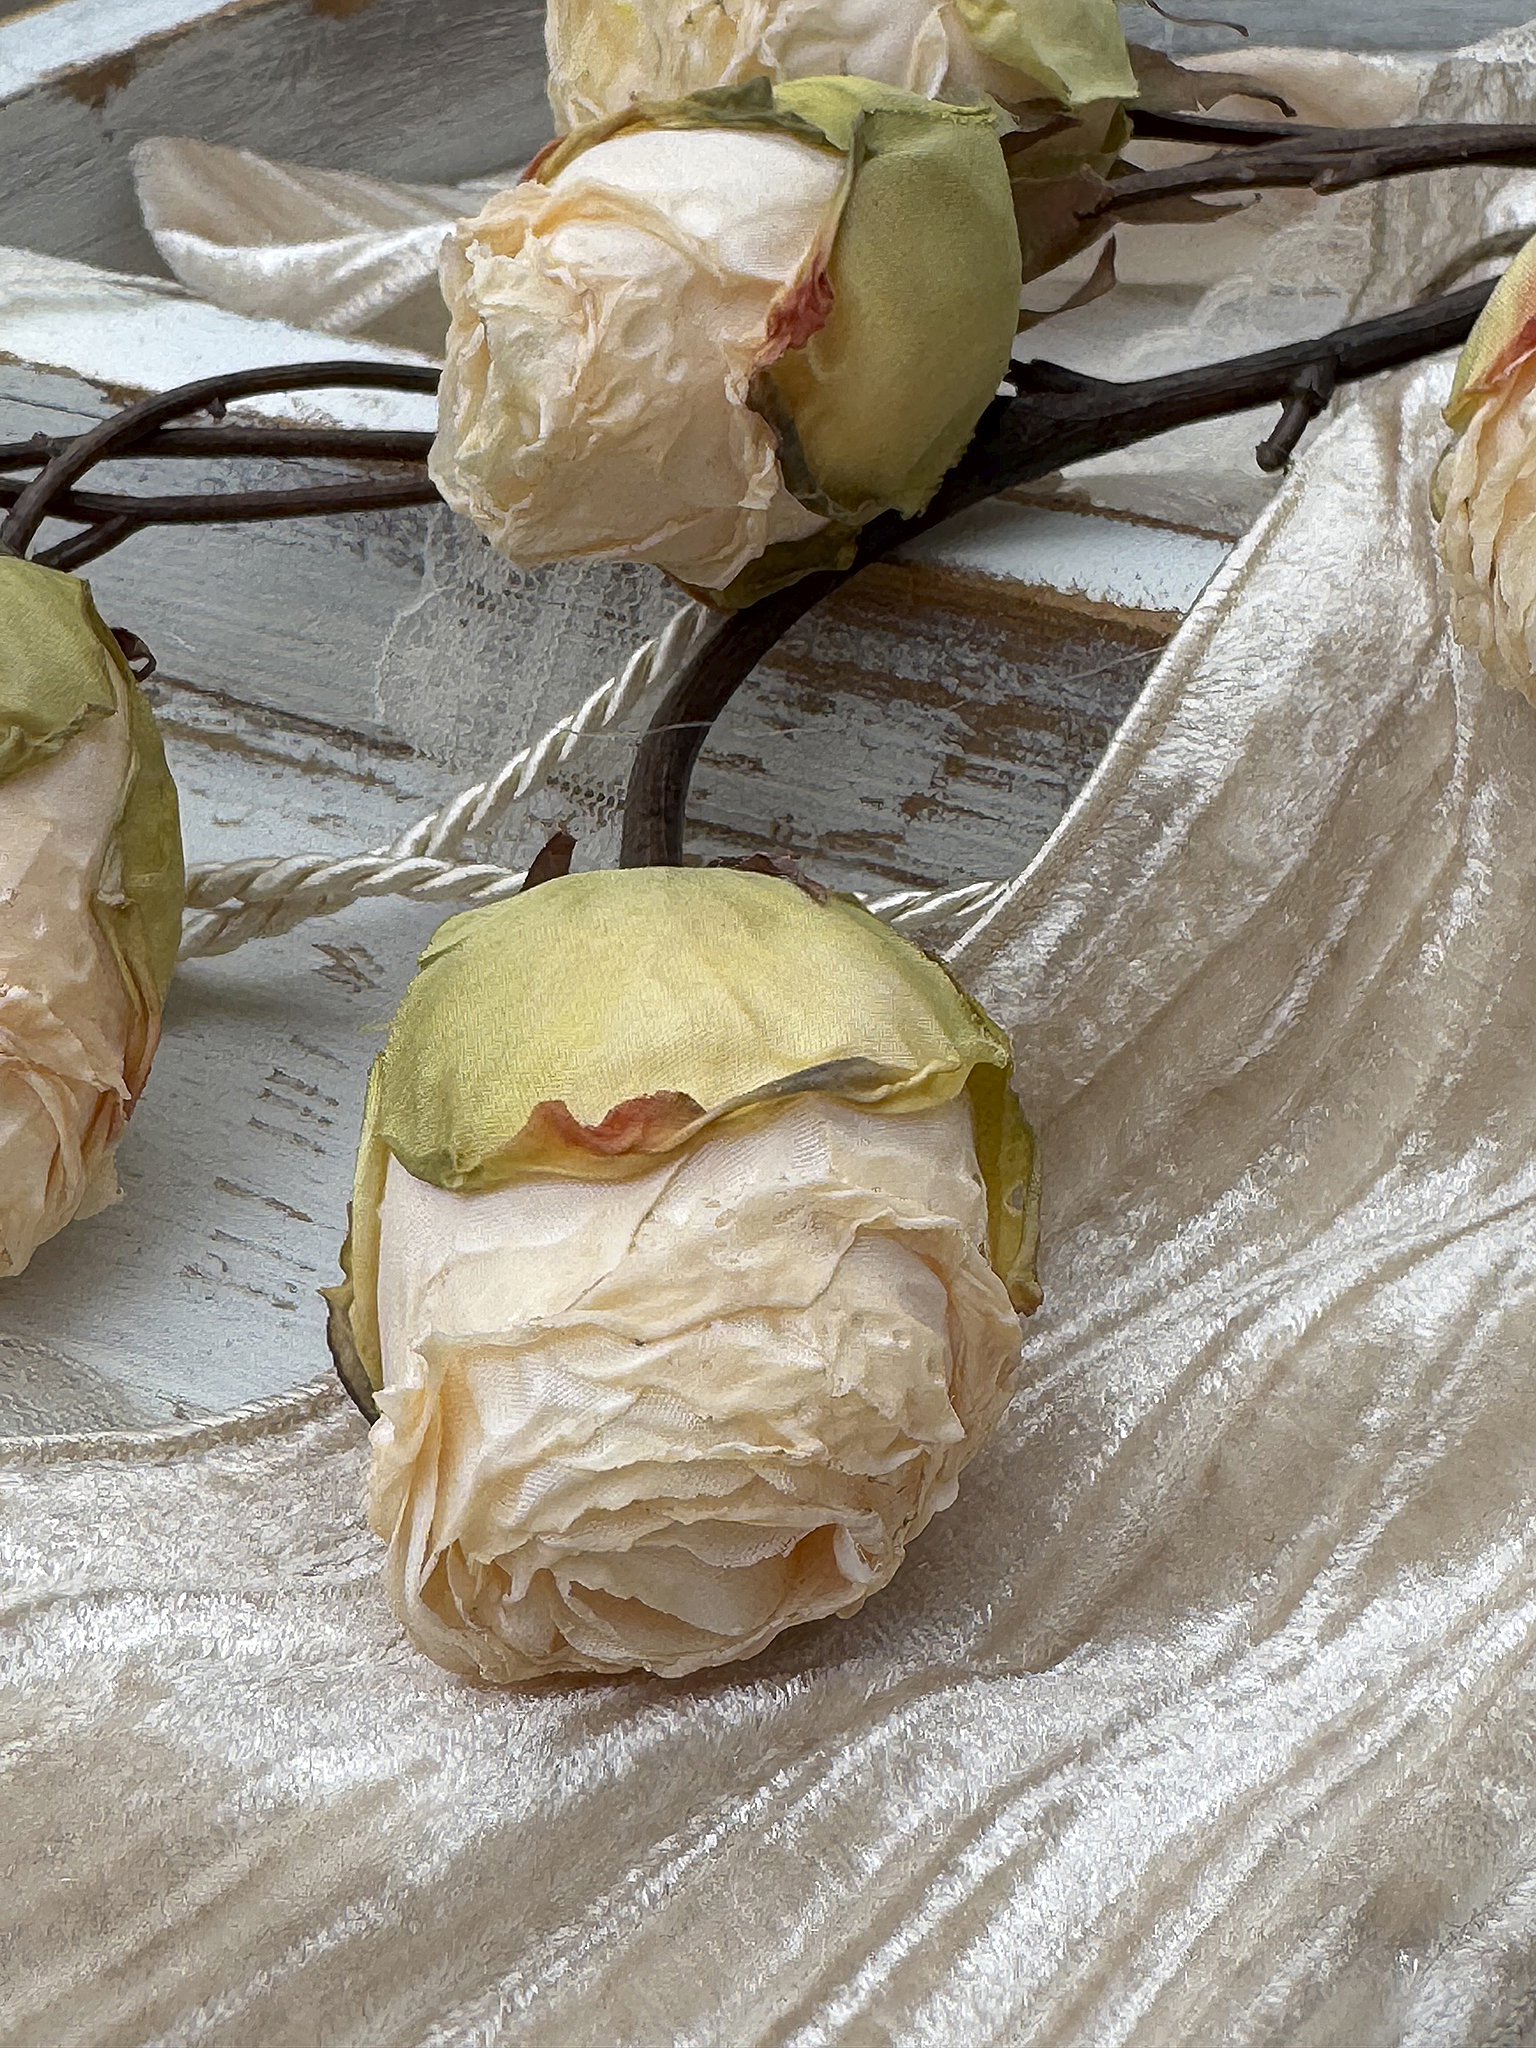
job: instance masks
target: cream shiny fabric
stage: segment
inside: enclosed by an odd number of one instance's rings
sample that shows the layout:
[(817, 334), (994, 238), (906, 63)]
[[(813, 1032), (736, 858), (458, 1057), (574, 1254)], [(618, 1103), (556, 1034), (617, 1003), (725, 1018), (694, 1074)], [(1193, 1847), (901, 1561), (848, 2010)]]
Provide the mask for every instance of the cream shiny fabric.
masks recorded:
[(696, 1679), (476, 1688), (409, 1650), (387, 1608), (364, 1515), (362, 1426), (328, 1386), (196, 1430), (13, 1446), (0, 1467), (11, 1683), (0, 1699), (13, 1934), (0, 1985), (6, 2043), (529, 2044), (953, 2048), (1195, 2043), (1424, 2048), (1522, 2039), (1536, 2019), (1536, 1550), (1530, 1508), (1536, 1440), (1536, 868), (1536, 716), (1453, 647), (1425, 504), (1448, 365), (1376, 389), (1326, 432), (1184, 629), (1082, 802), (958, 965), (1015, 1036), (1026, 1104), (1044, 1123), (1046, 1305), (1027, 1330), (1023, 1390), (893, 1584), (853, 1619), (793, 1631), (752, 1663)]
[[(147, 229), (171, 272), (191, 291), (229, 310), (338, 334), (364, 334), (389, 344), (441, 355), (449, 321), (437, 282), (438, 253), (453, 220), (478, 211), (497, 179), (446, 188), (391, 183), (361, 174), (293, 165), (188, 138), (154, 137), (135, 145), (131, 154), (136, 193)], [(515, 168), (498, 182), (516, 182)]]

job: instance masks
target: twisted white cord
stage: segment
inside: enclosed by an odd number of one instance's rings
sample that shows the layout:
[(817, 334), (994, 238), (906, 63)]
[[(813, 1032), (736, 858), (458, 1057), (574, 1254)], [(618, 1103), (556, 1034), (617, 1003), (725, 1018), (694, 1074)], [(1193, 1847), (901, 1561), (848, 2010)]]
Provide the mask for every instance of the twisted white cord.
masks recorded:
[(516, 751), (490, 779), (474, 783), (382, 847), (342, 859), (314, 854), (195, 866), (188, 871), (186, 909), (194, 914), (183, 929), (181, 959), (231, 951), (251, 939), (279, 935), (308, 920), (328, 916), (368, 896), (406, 896), (422, 901), (486, 903), (517, 893), (524, 873), (464, 858), (476, 836), (504, 820), (586, 740), (625, 718), (646, 691), (666, 685), (687, 660), (716, 616), (693, 602), (675, 612), (659, 635), (637, 648), (618, 672), (533, 744)]
[[(504, 820), (589, 737), (605, 732), (631, 712), (644, 691), (664, 686), (688, 660), (714, 615), (692, 602), (676, 612), (659, 635), (637, 648), (618, 672), (531, 745), (520, 749), (489, 779), (472, 784), (382, 847), (344, 858), (308, 855), (195, 866), (189, 869), (181, 959), (232, 951), (253, 938), (278, 936), (304, 922), (332, 914), (365, 897), (388, 896), (473, 906), (502, 900), (520, 892), (526, 872), (464, 858), (475, 837)], [(859, 897), (870, 910), (898, 926), (931, 924), (964, 912), (981, 913), (1011, 884), (1003, 879), (929, 891), (907, 890)]]
[(910, 890), (875, 896), (860, 892), (859, 899), (867, 909), (894, 925), (921, 925), (943, 921), (963, 913), (979, 914), (991, 908), (1013, 885), (1015, 877), (1009, 877), (925, 891)]

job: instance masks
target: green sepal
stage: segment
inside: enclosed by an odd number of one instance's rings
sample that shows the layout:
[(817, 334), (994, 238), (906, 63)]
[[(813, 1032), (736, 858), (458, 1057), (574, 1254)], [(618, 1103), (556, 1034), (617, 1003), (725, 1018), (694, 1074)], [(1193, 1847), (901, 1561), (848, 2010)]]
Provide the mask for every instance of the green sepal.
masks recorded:
[(0, 561), (0, 775), (0, 781), (51, 758), (90, 724), (120, 711), (127, 725), (128, 761), (118, 812), (112, 824), (92, 891), (92, 908), (135, 1007), (135, 1026), (125, 1050), (125, 1078), (132, 1098), (142, 1090), (157, 1041), (159, 1021), (179, 947), (185, 880), (177, 797), (153, 714), (114, 636), (100, 618), (86, 584), (71, 575), (11, 556)]
[(122, 656), (97, 616), (85, 585), (72, 576), (11, 556), (0, 556), (0, 782), (53, 756), (90, 723), (112, 714), (119, 702), (114, 680), (123, 669)]
[(625, 108), (572, 131), (536, 158), (527, 175), (547, 185), (584, 153), (619, 134), (635, 128), (688, 129), (737, 127), (783, 133), (817, 148), (837, 147), (819, 126), (776, 102), (775, 86), (766, 78), (759, 77), (741, 84), (706, 89), (674, 100), (637, 99)]
[(1075, 109), (1103, 98), (1133, 99), (1138, 90), (1115, 0), (953, 0), (955, 10), (973, 44), (994, 62), (1034, 80), (1063, 105)]
[(1536, 236), (1527, 241), (1500, 278), (1471, 331), (1458, 359), (1451, 390), (1442, 414), (1447, 424), (1458, 433), (1464, 432), (1481, 403), (1493, 393), (1510, 371), (1536, 348)]
[(158, 1037), (158, 1024), (178, 956), (185, 899), (185, 873), (177, 794), (154, 716), (137, 682), (124, 664), (120, 674), (130, 742), (130, 769), (93, 905), (94, 912), (115, 954), (126, 986), (134, 993), (142, 1022), (142, 1039), (129, 1049), (128, 1080), (135, 1096), (143, 1086)]
[[(327, 1342), (339, 1380), (370, 1424), (377, 1420), (379, 1411), (372, 1395), (383, 1383), (376, 1314), (363, 1320), (356, 1317), (357, 1301), (353, 1278), (353, 1236), (355, 1205), (348, 1203), (348, 1230), (339, 1257), (344, 1279), (338, 1284), (318, 1290), (327, 1307)], [(377, 1215), (374, 1211), (374, 1248), (369, 1270), (376, 1270)], [(359, 1339), (358, 1320), (364, 1321), (362, 1343)]]
[(856, 528), (887, 509), (908, 517), (920, 512), (961, 454), (1008, 368), (1016, 329), (1021, 272), (1011, 187), (1000, 141), (1001, 118), (990, 101), (964, 107), (933, 103), (861, 79), (831, 78), (794, 81), (775, 88), (776, 104), (809, 120), (856, 160), (827, 264), (833, 306), (822, 328), (760, 372), (794, 422), (799, 457), (814, 483), (813, 509), (836, 508), (836, 524)]
[(373, 1387), (383, 1384), (376, 1306), (380, 1218), (389, 1158), (424, 1183), (470, 1196), (550, 1173), (592, 1180), (631, 1178), (698, 1140), (724, 1119), (765, 1115), (793, 1094), (826, 1094), (893, 1117), (970, 1095), (978, 1163), (988, 1191), (989, 1257), (1020, 1310), (1037, 1306), (1038, 1181), (1034, 1141), (1011, 1085), (1012, 1055), (1007, 1037), (938, 964), (849, 898), (818, 900), (785, 880), (725, 870), (651, 868), (567, 875), (506, 902), (450, 918), (428, 944), (369, 1077), (341, 1287), (331, 1290), (332, 1348), (344, 1377), (358, 1362)]

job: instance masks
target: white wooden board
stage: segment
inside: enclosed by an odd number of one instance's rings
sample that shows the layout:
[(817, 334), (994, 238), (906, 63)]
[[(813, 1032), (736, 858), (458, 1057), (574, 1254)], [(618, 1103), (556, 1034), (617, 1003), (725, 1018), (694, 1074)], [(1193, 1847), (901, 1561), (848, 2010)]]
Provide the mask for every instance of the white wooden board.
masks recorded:
[[(202, 863), (258, 851), (347, 853), (378, 843), (568, 710), (671, 612), (677, 594), (651, 573), (593, 568), (520, 577), (442, 508), (292, 524), (143, 533), (90, 572), (106, 616), (141, 633), (161, 659), (156, 692), (183, 801), (189, 859)], [(996, 503), (867, 575), (778, 648), (720, 723), (696, 779), (691, 848), (703, 857), (768, 844), (792, 848), (829, 882), (852, 887), (930, 886), (1010, 872), (1030, 856), (1083, 783), (1169, 632), (1226, 552), (1222, 540), (1022, 503)], [(437, 909), (383, 901), (182, 970), (151, 1084), (118, 1157), (126, 1199), (42, 1249), (25, 1275), (0, 1285), (0, 1431), (135, 1424), (217, 1410), (327, 1371), (318, 1287), (334, 1278), (365, 1074)], [(37, 168), (0, 198), (0, 232), (37, 249), (0, 249), (0, 438), (77, 430), (128, 396), (237, 364), (382, 352), (203, 307), (153, 275), (124, 196), (123, 152), (135, 135), (165, 128), (409, 176), (461, 176), (507, 159), (521, 106), (536, 142), (535, 65), (489, 84), (484, 41), (456, 54), (425, 103), (411, 53), (445, 29), (443, 10), (250, 0), (203, 14), (168, 4), (148, 37), (143, 8), (60, 0), (41, 14), (0, 23), (0, 148)], [(616, 732), (573, 761), (496, 850), (511, 862), (568, 821), (588, 865), (612, 857), (618, 798), (638, 732)], [(261, 402), (264, 416), (430, 426), (430, 400), (335, 393)], [(538, 10), (453, 0), (489, 36), (530, 36)], [(141, 482), (148, 466), (123, 463), (98, 480)], [(212, 474), (156, 465), (157, 483)]]

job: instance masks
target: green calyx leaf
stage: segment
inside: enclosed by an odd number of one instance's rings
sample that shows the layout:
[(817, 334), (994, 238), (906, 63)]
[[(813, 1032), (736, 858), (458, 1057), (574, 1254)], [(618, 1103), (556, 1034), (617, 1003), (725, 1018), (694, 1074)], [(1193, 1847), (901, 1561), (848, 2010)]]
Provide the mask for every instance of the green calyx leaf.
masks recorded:
[(126, 985), (135, 994), (142, 1035), (131, 1049), (126, 1074), (135, 1097), (145, 1082), (158, 1038), (159, 1020), (178, 955), (185, 898), (185, 872), (177, 795), (153, 713), (126, 664), (120, 671), (130, 743), (130, 769), (94, 903), (95, 914), (115, 953)]
[(990, 103), (950, 107), (855, 79), (812, 79), (776, 87), (776, 104), (813, 122), (829, 140), (848, 150), (853, 169), (826, 269), (833, 300), (826, 324), (759, 374), (793, 422), (797, 457), (815, 491), (805, 498), (816, 509), (834, 508), (835, 523), (854, 528), (889, 508), (909, 517), (921, 510), (966, 446), (1008, 367), (1017, 320), (1021, 269), (1010, 182), (999, 138), (1000, 118)]
[(1478, 409), (1516, 365), (1526, 359), (1536, 347), (1536, 240), (1535, 236), (1525, 244), (1501, 278), (1477, 320), (1461, 352), (1443, 418), (1457, 433), (1463, 432)]
[(120, 713), (127, 725), (128, 763), (121, 796), (94, 883), (91, 905), (134, 1003), (135, 1026), (125, 1053), (125, 1078), (134, 1098), (146, 1080), (158, 1035), (159, 1021), (179, 946), (185, 882), (177, 797), (152, 712), (116, 641), (98, 614), (86, 585), (71, 575), (14, 558), (0, 559), (0, 782), (50, 759), (95, 721)]
[(1038, 1208), (1033, 1139), (1009, 1082), (1013, 1057), (1006, 1036), (936, 963), (848, 898), (816, 899), (786, 880), (726, 870), (656, 868), (567, 875), (504, 903), (449, 919), (425, 951), (370, 1077), (347, 1251), (349, 1289), (329, 1294), (372, 1385), (381, 1385), (375, 1303), (379, 1217), (389, 1157), (422, 1182), (469, 1195), (490, 1191), (533, 1175), (626, 1179), (696, 1141), (724, 1118), (767, 1114), (790, 1095), (822, 1092), (890, 1116), (935, 1106), (969, 1092), (978, 1160), (989, 1192), (989, 1256), (1021, 1309), (1038, 1303), (1034, 1258)]
[(1034, 80), (1064, 106), (1075, 109), (1104, 98), (1132, 99), (1138, 90), (1115, 0), (953, 0), (956, 12), (972, 42), (995, 63)]
[(776, 103), (775, 88), (767, 78), (759, 77), (741, 84), (703, 90), (676, 100), (639, 100), (613, 114), (572, 131), (536, 159), (528, 174), (548, 186), (573, 162), (599, 144), (635, 128), (688, 129), (739, 127), (788, 134), (816, 148), (837, 147), (815, 123)]
[(53, 756), (91, 722), (111, 715), (117, 704), (116, 676), (123, 665), (121, 655), (97, 616), (85, 585), (74, 577), (10, 556), (0, 556), (0, 765), (0, 782)]

